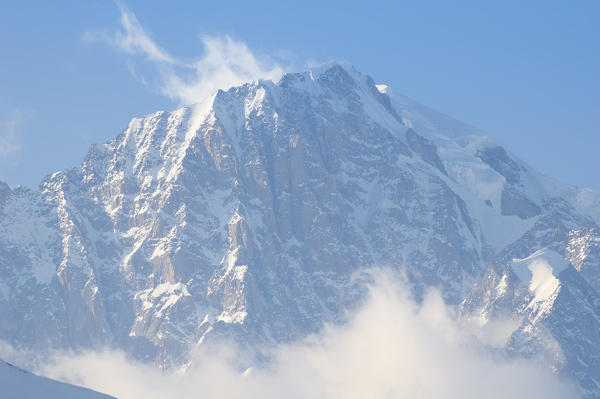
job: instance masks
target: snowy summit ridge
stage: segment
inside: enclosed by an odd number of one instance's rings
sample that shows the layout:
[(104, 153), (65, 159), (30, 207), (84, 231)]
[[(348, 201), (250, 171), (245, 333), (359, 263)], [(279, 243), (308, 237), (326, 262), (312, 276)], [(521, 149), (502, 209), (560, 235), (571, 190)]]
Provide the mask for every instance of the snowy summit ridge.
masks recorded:
[[(526, 356), (544, 354), (554, 369), (577, 380), (587, 398), (600, 396), (600, 281), (600, 193), (563, 184), (541, 175), (484, 133), (397, 94), (347, 64), (333, 63), (302, 72), (286, 74), (277, 82), (259, 80), (216, 93), (202, 103), (169, 112), (162, 111), (132, 120), (113, 141), (92, 146), (82, 165), (45, 177), (37, 192), (0, 183), (0, 338), (18, 347), (34, 349), (116, 347), (166, 368), (182, 365), (196, 346), (209, 344), (224, 337), (253, 345), (287, 342), (317, 331), (324, 322), (338, 322), (363, 292), (350, 275), (366, 266), (389, 265), (405, 272), (418, 294), (427, 286), (440, 286), (447, 301), (459, 306), (465, 318), (479, 313), (482, 324), (509, 312), (519, 322), (505, 349)], [(545, 260), (541, 267), (518, 263), (539, 255)]]

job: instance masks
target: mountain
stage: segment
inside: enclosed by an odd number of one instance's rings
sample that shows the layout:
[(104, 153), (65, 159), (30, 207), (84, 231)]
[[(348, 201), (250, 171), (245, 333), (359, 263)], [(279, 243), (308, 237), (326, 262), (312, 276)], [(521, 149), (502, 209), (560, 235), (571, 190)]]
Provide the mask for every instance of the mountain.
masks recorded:
[(504, 346), (515, 356), (543, 356), (555, 371), (578, 381), (587, 399), (600, 396), (600, 193), (563, 184), (542, 175), (484, 133), (394, 93), (348, 65), (332, 63), (300, 73), (286, 73), (279, 82), (255, 81), (217, 93), (197, 105), (135, 118), (116, 139), (92, 147), (80, 166), (45, 177), (37, 191), (0, 184), (0, 338), (11, 345), (43, 352), (51, 348), (79, 349), (112, 346), (167, 369), (185, 364), (193, 348), (227, 338), (252, 346), (294, 341), (320, 329), (324, 322), (339, 322), (364, 293), (363, 281), (352, 277), (365, 268), (384, 265), (407, 274), (418, 298), (426, 287), (438, 286), (447, 302), (458, 306), (462, 318), (482, 325), (509, 316), (517, 326)]
[(115, 398), (91, 390), (59, 382), (32, 374), (0, 360), (0, 397), (8, 399), (37, 399), (41, 398), (52, 399), (106, 399)]

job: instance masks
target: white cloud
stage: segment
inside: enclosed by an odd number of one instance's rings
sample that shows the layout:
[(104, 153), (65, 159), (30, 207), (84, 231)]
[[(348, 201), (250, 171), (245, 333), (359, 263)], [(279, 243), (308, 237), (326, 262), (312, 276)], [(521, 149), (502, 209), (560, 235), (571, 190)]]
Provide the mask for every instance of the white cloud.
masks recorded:
[(26, 112), (19, 110), (14, 110), (11, 114), (0, 122), (0, 161), (6, 161), (21, 149), (21, 139), (20, 130), (26, 116)]
[(120, 23), (121, 30), (112, 34), (104, 32), (85, 32), (83, 38), (87, 41), (99, 41), (106, 42), (132, 55), (141, 56), (150, 63), (157, 79), (145, 79), (130, 66), (133, 76), (142, 81), (157, 81), (157, 91), (182, 104), (187, 105), (200, 102), (220, 88), (224, 90), (248, 81), (259, 79), (278, 79), (283, 73), (283, 68), (266, 56), (259, 59), (243, 42), (235, 40), (228, 36), (216, 37), (205, 36), (200, 38), (204, 48), (203, 56), (191, 61), (185, 61), (174, 56), (157, 44), (139, 22), (134, 13), (121, 3), (117, 3), (121, 12)]
[(120, 48), (131, 54), (141, 53), (153, 61), (170, 64), (176, 64), (179, 62), (155, 43), (139, 23), (135, 14), (128, 9), (124, 4), (117, 3), (121, 12), (120, 23), (123, 31), (117, 32), (114, 37), (114, 43)]
[(277, 80), (283, 73), (283, 68), (276, 64), (260, 61), (244, 43), (227, 37), (201, 37), (205, 51), (203, 56), (190, 65), (191, 72), (183, 76), (173, 72), (165, 74), (164, 83), (161, 89), (162, 93), (185, 104), (196, 103), (200, 101), (210, 94), (219, 89), (225, 89), (258, 79), (266, 79)]
[(578, 396), (572, 385), (560, 380), (545, 367), (539, 365), (533, 360), (509, 360), (490, 354), (454, 316), (454, 308), (446, 306), (437, 292), (431, 291), (420, 305), (404, 294), (409, 290), (389, 273), (379, 271), (367, 302), (343, 326), (328, 326), (322, 333), (298, 343), (282, 345), (273, 349), (273, 364), (242, 373), (235, 367), (236, 350), (234, 345), (224, 345), (219, 351), (202, 351), (194, 356), (194, 366), (185, 373), (164, 374), (151, 366), (132, 362), (119, 352), (91, 352), (77, 356), (61, 355), (43, 369), (44, 373), (53, 377), (81, 384), (122, 398), (209, 397), (231, 398), (246, 397), (277, 398), (417, 398), (421, 399), (438, 398), (452, 399), (485, 398), (573, 398)]

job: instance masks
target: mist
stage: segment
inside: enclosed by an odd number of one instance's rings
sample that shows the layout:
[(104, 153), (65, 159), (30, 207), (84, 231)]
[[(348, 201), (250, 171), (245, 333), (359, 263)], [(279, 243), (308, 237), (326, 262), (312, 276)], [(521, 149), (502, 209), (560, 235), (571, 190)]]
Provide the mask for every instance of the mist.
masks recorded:
[(278, 398), (437, 398), (570, 398), (580, 397), (572, 383), (560, 379), (536, 359), (508, 359), (477, 338), (478, 334), (456, 318), (454, 308), (445, 304), (437, 290), (429, 291), (420, 304), (413, 300), (405, 283), (388, 271), (379, 270), (373, 274), (375, 278), (365, 302), (352, 314), (345, 325), (326, 325), (321, 333), (299, 342), (278, 345), (271, 353), (273, 361), (267, 366), (251, 368), (241, 373), (237, 365), (236, 355), (242, 349), (233, 344), (224, 344), (215, 350), (200, 350), (192, 356), (192, 366), (185, 371), (163, 373), (153, 366), (132, 361), (124, 353), (112, 351), (88, 352), (76, 355), (64, 353), (56, 355), (39, 370), (44, 375), (64, 381), (81, 385), (122, 398), (181, 398), (206, 397), (233, 398), (245, 397)]

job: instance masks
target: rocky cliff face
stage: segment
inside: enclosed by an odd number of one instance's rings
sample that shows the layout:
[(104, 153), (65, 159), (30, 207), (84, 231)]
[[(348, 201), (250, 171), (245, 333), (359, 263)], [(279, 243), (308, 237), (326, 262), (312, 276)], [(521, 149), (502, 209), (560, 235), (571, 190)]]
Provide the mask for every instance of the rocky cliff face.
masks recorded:
[(505, 345), (519, 355), (545, 354), (554, 368), (578, 379), (589, 397), (600, 395), (600, 352), (599, 247), (600, 193), (559, 184), (534, 171), (485, 134), (395, 94), (347, 65), (331, 64), (302, 73), (287, 74), (278, 82), (258, 81), (217, 93), (199, 105), (133, 119), (120, 135), (108, 143), (93, 146), (81, 166), (47, 176), (37, 192), (0, 185), (0, 338), (18, 347), (41, 349), (116, 346), (165, 367), (180, 365), (193, 348), (224, 337), (255, 345), (299, 339), (327, 322), (341, 321), (345, 310), (362, 295), (361, 282), (350, 276), (367, 266), (387, 266), (403, 271), (414, 284), (417, 297), (424, 287), (439, 286), (448, 302), (459, 305), (464, 318), (479, 317), (479, 324), (509, 314), (520, 324)]

